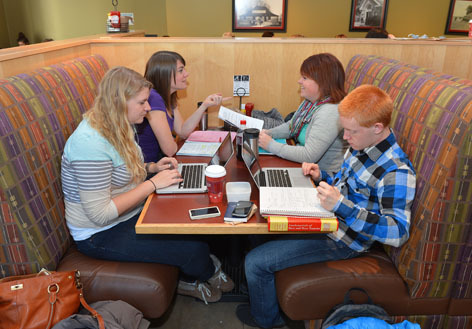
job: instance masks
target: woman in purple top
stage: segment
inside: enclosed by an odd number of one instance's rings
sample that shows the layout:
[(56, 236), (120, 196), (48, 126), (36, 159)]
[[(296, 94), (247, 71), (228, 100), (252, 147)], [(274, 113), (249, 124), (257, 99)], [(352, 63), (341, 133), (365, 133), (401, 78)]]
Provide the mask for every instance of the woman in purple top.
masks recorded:
[(153, 54), (146, 64), (145, 74), (145, 78), (152, 83), (154, 87), (151, 91), (148, 101), (151, 107), (151, 111), (148, 114), (144, 122), (137, 127), (137, 137), (138, 143), (141, 147), (144, 156), (145, 162), (156, 162), (163, 156), (171, 156), (175, 154), (177, 150), (177, 144), (172, 134), (172, 130), (180, 137), (184, 139), (193, 131), (198, 124), (202, 116), (208, 107), (220, 105), (223, 101), (231, 99), (231, 97), (224, 98), (219, 94), (214, 94), (210, 95), (203, 101), (201, 105), (185, 122), (178, 108), (177, 97), (177, 91), (186, 89), (188, 73), (185, 69), (185, 61), (181, 55), (175, 52), (169, 51), (160, 51)]

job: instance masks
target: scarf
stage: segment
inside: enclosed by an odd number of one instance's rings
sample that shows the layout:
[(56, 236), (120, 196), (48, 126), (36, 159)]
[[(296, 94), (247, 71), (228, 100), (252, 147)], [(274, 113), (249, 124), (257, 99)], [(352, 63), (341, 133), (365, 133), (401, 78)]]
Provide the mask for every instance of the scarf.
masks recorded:
[(317, 101), (313, 103), (305, 99), (300, 105), (293, 117), (291, 122), (290, 129), (290, 137), (298, 141), (298, 137), (303, 127), (311, 121), (313, 115), (322, 105), (326, 103), (330, 100), (329, 96), (324, 98)]

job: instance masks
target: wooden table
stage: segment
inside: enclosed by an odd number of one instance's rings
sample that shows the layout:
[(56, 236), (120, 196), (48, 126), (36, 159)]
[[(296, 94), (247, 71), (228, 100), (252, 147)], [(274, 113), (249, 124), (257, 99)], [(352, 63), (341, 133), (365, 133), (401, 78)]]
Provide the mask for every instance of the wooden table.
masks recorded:
[[(233, 224), (224, 222), (223, 218), (227, 205), (226, 195), (221, 203), (210, 204), (207, 193), (193, 194), (180, 194), (158, 195), (153, 193), (148, 198), (136, 225), (136, 233), (141, 234), (279, 234), (287, 232), (269, 232), (266, 219), (260, 216), (259, 211), (246, 223)], [(248, 181), (251, 185), (251, 195), (250, 200), (259, 206), (259, 192), (243, 162), (234, 155), (226, 167), (227, 173), (226, 182), (235, 181)], [(222, 216), (197, 220), (191, 220), (188, 213), (188, 209), (207, 207), (214, 204), (219, 207)], [(261, 155), (259, 159), (262, 167), (301, 167), (301, 164), (282, 159), (271, 155)], [(202, 157), (177, 156), (178, 162), (207, 162), (210, 158)]]

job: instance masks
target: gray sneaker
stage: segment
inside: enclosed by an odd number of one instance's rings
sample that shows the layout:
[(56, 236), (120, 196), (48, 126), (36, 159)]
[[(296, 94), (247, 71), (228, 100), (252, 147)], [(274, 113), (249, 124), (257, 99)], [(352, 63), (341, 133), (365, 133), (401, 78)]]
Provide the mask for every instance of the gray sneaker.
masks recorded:
[(192, 283), (186, 282), (180, 280), (178, 284), (177, 293), (183, 295), (192, 296), (201, 300), (208, 304), (208, 302), (218, 302), (221, 298), (221, 290), (218, 289), (204, 282), (196, 281)]
[(211, 286), (221, 290), (223, 292), (228, 292), (234, 289), (234, 282), (222, 271), (221, 267), (221, 263), (217, 258), (215, 255), (210, 254), (210, 256), (214, 264), (215, 268), (215, 274), (209, 279), (207, 281)]

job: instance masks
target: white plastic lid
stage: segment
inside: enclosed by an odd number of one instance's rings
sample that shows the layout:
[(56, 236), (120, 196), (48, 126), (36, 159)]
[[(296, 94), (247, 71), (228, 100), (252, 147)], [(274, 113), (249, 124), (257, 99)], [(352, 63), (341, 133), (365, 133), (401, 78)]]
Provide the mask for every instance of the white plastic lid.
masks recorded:
[(219, 165), (209, 165), (211, 166), (207, 166), (205, 170), (205, 175), (212, 178), (218, 178), (226, 175), (226, 171), (224, 167)]
[(470, 21), (469, 19), (469, 23), (472, 23), (472, 18)]

